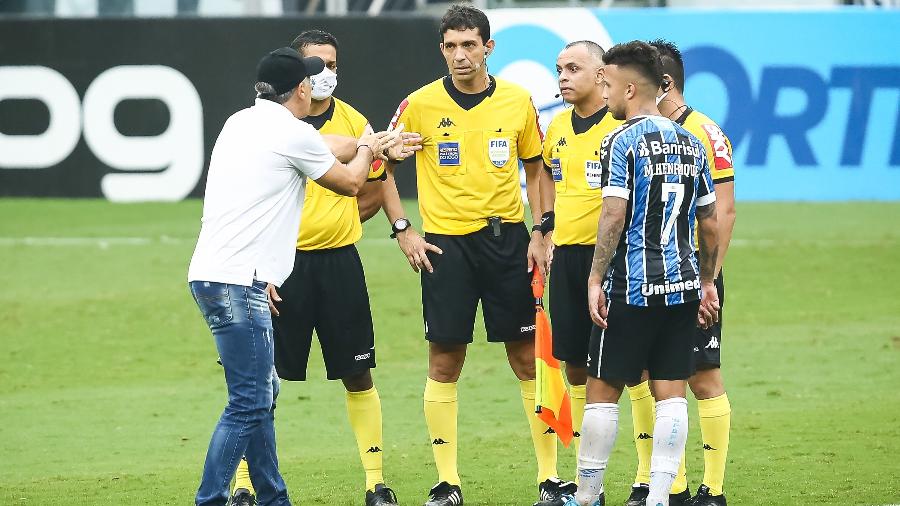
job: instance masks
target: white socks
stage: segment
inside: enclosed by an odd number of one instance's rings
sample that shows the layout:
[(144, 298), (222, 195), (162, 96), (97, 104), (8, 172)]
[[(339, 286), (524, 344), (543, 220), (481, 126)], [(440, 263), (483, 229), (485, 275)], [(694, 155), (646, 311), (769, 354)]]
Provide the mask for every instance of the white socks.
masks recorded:
[(576, 500), (580, 505), (587, 506), (592, 505), (603, 491), (603, 479), (605, 470), (617, 436), (618, 412), (618, 405), (613, 403), (592, 403), (586, 405), (581, 432), (581, 439), (578, 456), (578, 489), (576, 495)]
[(650, 491), (646, 501), (646, 506), (668, 506), (669, 494), (679, 468), (681, 458), (685, 449), (688, 430), (688, 412), (686, 399), (678, 397), (656, 402), (656, 417), (654, 429), (650, 473)]

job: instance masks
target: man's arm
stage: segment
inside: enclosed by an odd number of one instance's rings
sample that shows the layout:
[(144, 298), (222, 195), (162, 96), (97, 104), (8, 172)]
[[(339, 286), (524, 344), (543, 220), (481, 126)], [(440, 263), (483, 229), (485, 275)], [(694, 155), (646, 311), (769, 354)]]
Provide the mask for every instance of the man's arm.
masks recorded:
[(349, 162), (356, 156), (357, 152), (358, 139), (353, 137), (331, 134), (324, 134), (322, 137), (329, 149), (339, 161), (345, 164)]
[[(542, 209), (544, 210), (541, 218), (542, 230), (544, 229), (544, 216), (554, 212), (556, 192), (555, 183), (552, 177), (550, 168), (542, 161), (543, 169), (540, 178), (540, 189)], [(544, 236), (548, 270), (552, 264), (554, 246), (552, 240), (553, 228), (545, 231)], [(550, 218), (551, 224), (556, 218)]]
[(698, 237), (701, 291), (701, 302), (698, 317), (698, 324), (706, 329), (718, 320), (719, 303), (718, 296), (714, 283), (716, 275), (716, 265), (719, 253), (718, 227), (716, 213), (716, 204), (714, 200), (707, 205), (697, 207), (696, 214), (698, 226)]
[(373, 181), (369, 180), (357, 194), (357, 203), (360, 215), (361, 222), (364, 222), (376, 215), (382, 207), (383, 199), (383, 182), (378, 180)]
[[(355, 148), (355, 155), (346, 165), (339, 160), (335, 161), (331, 168), (315, 181), (322, 186), (339, 194), (347, 196), (356, 196), (367, 180), (371, 164), (374, 160), (377, 153), (398, 142), (401, 130), (391, 132), (381, 132), (367, 134), (354, 142)], [(333, 142), (343, 143), (344, 139), (339, 139)]]
[(614, 196), (606, 196), (603, 200), (598, 226), (597, 240), (588, 281), (589, 311), (594, 322), (602, 328), (606, 328), (606, 319), (607, 313), (606, 298), (602, 288), (602, 284), (612, 258), (620, 241), (626, 218), (627, 199)]
[[(408, 228), (396, 234), (398, 244), (414, 271), (419, 272), (421, 268), (433, 273), (433, 268), (427, 256), (427, 250), (442, 255), (442, 250), (436, 246), (426, 242), (412, 226)], [(385, 171), (386, 179), (381, 185), (383, 202), (382, 206), (385, 215), (392, 226), (397, 220), (406, 216), (399, 194), (394, 176), (394, 164), (388, 160)]]
[[(523, 162), (526, 178), (526, 191), (529, 201), (533, 225), (540, 225), (544, 209), (542, 199), (542, 174), (546, 174), (543, 168), (542, 157), (535, 160)], [(547, 268), (546, 253), (543, 234), (538, 230), (531, 232), (531, 239), (528, 249), (528, 271), (531, 272), (536, 265), (540, 269), (542, 277), (546, 278)]]
[(734, 188), (734, 180), (720, 183), (714, 183), (716, 196), (716, 211), (718, 226), (718, 252), (715, 273), (717, 278), (721, 271), (730, 243), (736, 218), (736, 214)]

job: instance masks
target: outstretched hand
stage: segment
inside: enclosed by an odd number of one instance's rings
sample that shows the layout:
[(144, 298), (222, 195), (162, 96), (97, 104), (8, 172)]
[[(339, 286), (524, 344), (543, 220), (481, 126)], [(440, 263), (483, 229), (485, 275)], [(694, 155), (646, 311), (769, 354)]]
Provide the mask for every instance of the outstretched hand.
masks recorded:
[(429, 251), (440, 255), (444, 252), (438, 247), (429, 243), (414, 230), (410, 228), (397, 234), (398, 243), (401, 249), (406, 256), (413, 270), (418, 273), (423, 269), (430, 273), (433, 272), (433, 267), (426, 253)]

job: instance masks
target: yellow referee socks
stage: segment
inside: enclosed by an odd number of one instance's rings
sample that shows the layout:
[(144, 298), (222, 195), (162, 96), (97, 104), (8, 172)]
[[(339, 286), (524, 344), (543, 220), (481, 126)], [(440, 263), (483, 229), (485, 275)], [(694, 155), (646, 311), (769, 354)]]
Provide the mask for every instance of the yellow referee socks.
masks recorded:
[(653, 445), (652, 437), (655, 421), (655, 401), (650, 390), (648, 380), (633, 387), (626, 387), (631, 401), (631, 405), (633, 424), (633, 433), (638, 459), (638, 467), (634, 483), (650, 484), (650, 464)]
[(688, 485), (686, 475), (685, 453), (683, 450), (681, 457), (680, 463), (677, 474), (670, 491), (674, 496), (687, 490)]
[(360, 457), (366, 476), (366, 490), (374, 491), (375, 485), (384, 482), (382, 459), (383, 448), (382, 433), (382, 414), (380, 400), (376, 387), (367, 390), (358, 392), (346, 392), (346, 401), (348, 416), (357, 444)]
[(577, 461), (580, 443), (580, 435), (582, 427), (586, 397), (586, 385), (571, 385), (569, 390), (571, 405), (571, 413), (573, 425), (574, 438), (571, 445), (574, 446)]
[(457, 383), (443, 383), (427, 378), (424, 394), (424, 409), (426, 422), (432, 443), (433, 454), (439, 477), (439, 481), (445, 481), (452, 485), (460, 485), (457, 464), (457, 416), (458, 412), (457, 389)]
[(233, 490), (244, 489), (248, 490), (251, 494), (255, 495), (255, 491), (250, 479), (248, 464), (245, 458), (242, 458), (239, 463), (235, 476), (235, 484)]
[(520, 382), (521, 393), (524, 409), (528, 420), (538, 465), (537, 483), (539, 484), (549, 478), (557, 476), (557, 437), (555, 433), (548, 425), (538, 418), (535, 412), (535, 392), (536, 384), (535, 380), (525, 380)]
[(721, 495), (723, 491), (724, 478), (729, 442), (731, 407), (726, 393), (720, 396), (698, 401), (698, 407), (700, 419), (701, 435), (703, 442), (705, 471), (703, 482), (710, 490), (710, 495)]

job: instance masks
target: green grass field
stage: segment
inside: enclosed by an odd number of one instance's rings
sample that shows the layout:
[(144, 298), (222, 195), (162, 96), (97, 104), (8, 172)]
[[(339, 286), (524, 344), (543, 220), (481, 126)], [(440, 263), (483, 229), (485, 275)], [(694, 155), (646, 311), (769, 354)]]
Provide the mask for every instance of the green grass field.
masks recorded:
[[(199, 227), (201, 203), (118, 205), (97, 201), (3, 200), (0, 206), (0, 502), (6, 505), (192, 505), (209, 435), (225, 401), (225, 389), (213, 342), (186, 288), (186, 270)], [(885, 505), (900, 500), (900, 204), (740, 204), (734, 244), (727, 260), (728, 287), (723, 369), (733, 409), (733, 429), (726, 489), (730, 505)], [(436, 477), (422, 412), (427, 347), (422, 336), (418, 281), (388, 234), (384, 218), (368, 223), (360, 248), (367, 271), (378, 342), (376, 381), (384, 406), (385, 473), (404, 505), (420, 504)], [(533, 456), (517, 386), (500, 346), (486, 345), (480, 324), (460, 385), (460, 462), (467, 505), (530, 505), (536, 497)], [(281, 468), (296, 504), (362, 505), (362, 471), (347, 420), (341, 383), (325, 381), (320, 355), (312, 354), (309, 382), (284, 384), (276, 417)], [(627, 495), (635, 464), (626, 394), (618, 441), (607, 476), (608, 505), (619, 505)], [(703, 471), (694, 402), (687, 468), (693, 491)], [(573, 451), (560, 448), (560, 474), (574, 476)]]

